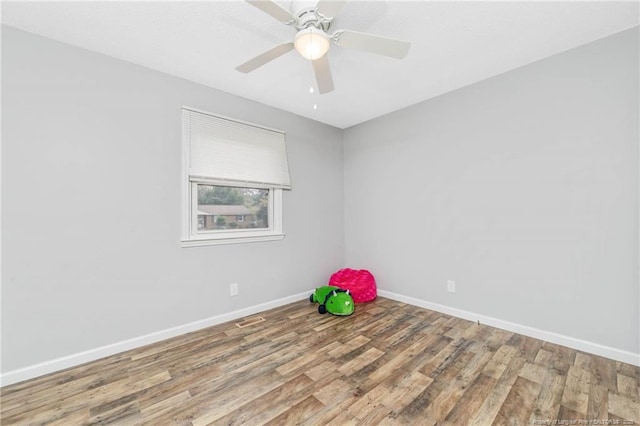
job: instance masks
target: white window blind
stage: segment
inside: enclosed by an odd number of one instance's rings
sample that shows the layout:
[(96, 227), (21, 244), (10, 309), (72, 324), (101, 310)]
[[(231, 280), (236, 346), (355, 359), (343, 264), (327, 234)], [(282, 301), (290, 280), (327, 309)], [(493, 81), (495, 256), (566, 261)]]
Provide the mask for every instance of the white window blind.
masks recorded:
[(291, 189), (284, 133), (188, 109), (183, 107), (183, 132), (189, 147), (189, 176), (230, 181), (264, 184), (278, 188)]

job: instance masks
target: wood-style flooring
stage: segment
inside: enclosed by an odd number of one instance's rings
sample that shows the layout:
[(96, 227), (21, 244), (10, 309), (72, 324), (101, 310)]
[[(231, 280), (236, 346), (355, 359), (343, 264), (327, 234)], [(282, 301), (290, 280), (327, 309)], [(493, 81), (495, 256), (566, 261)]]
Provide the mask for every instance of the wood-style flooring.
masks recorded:
[(238, 321), (223, 324), (1, 389), (1, 425), (26, 424), (70, 425), (93, 424), (203, 425), (214, 424), (332, 425), (371, 424), (437, 425), (640, 424), (640, 368), (454, 317), (381, 298), (368, 304), (358, 306), (350, 318), (318, 314), (317, 307), (304, 300)]

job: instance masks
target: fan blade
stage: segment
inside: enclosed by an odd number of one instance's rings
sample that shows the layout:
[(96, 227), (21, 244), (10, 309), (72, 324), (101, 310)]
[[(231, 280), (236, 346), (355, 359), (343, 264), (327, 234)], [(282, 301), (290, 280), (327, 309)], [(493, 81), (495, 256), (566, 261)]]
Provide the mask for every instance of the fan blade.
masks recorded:
[(320, 58), (312, 61), (314, 71), (318, 87), (319, 94), (322, 94), (330, 92), (334, 90), (333, 82), (327, 53)]
[(244, 73), (248, 73), (253, 71), (263, 65), (291, 51), (294, 47), (293, 43), (285, 43), (269, 50), (250, 60), (237, 67), (236, 70)]
[(336, 44), (342, 47), (367, 51), (371, 53), (378, 54), (395, 58), (402, 59), (406, 56), (411, 45), (411, 43), (404, 41), (386, 37), (353, 31), (342, 30), (334, 34), (337, 38)]
[(341, 1), (323, 0), (319, 0), (316, 9), (319, 13), (328, 18), (332, 18), (336, 16), (342, 9), (346, 3), (346, 0)]
[(295, 17), (288, 11), (276, 3), (270, 0), (244, 0), (248, 3), (252, 5), (273, 17), (278, 20), (286, 24), (290, 22), (295, 20)]

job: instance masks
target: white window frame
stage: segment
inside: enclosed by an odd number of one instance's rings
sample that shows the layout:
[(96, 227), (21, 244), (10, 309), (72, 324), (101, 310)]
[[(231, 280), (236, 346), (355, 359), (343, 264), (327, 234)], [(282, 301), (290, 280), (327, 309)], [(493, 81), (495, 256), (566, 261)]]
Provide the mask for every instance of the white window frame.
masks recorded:
[[(188, 220), (186, 224), (189, 228), (188, 238), (183, 238), (182, 243), (183, 247), (187, 247), (211, 245), (281, 240), (286, 236), (282, 231), (282, 189), (248, 183), (224, 182), (210, 179), (196, 178), (189, 178)], [(269, 224), (268, 228), (252, 229), (254, 228), (217, 230), (198, 230), (198, 185), (207, 185), (269, 189), (269, 197), (268, 212)]]
[[(188, 139), (183, 132), (182, 143), (182, 226), (181, 247), (190, 247), (272, 241), (282, 240), (286, 236), (283, 230), (283, 189), (278, 187), (266, 184), (231, 180), (223, 180), (190, 176), (189, 169), (190, 148)], [(197, 184), (204, 184), (220, 186), (256, 188), (269, 190), (269, 227), (261, 229), (247, 228), (243, 229), (211, 230), (198, 230), (198, 216), (197, 212), (198, 198)], [(255, 124), (248, 123), (233, 119), (226, 118), (240, 123), (255, 126)], [(209, 113), (188, 107), (182, 107), (191, 110), (213, 115)]]

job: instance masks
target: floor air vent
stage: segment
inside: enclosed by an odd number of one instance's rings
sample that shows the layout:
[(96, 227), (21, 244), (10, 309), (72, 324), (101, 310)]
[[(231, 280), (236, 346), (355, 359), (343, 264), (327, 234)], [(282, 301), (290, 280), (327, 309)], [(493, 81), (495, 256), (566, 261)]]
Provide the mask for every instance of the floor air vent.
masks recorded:
[(266, 320), (262, 317), (252, 317), (254, 318), (249, 318), (235, 324), (240, 328), (243, 328), (257, 324), (265, 321)]

